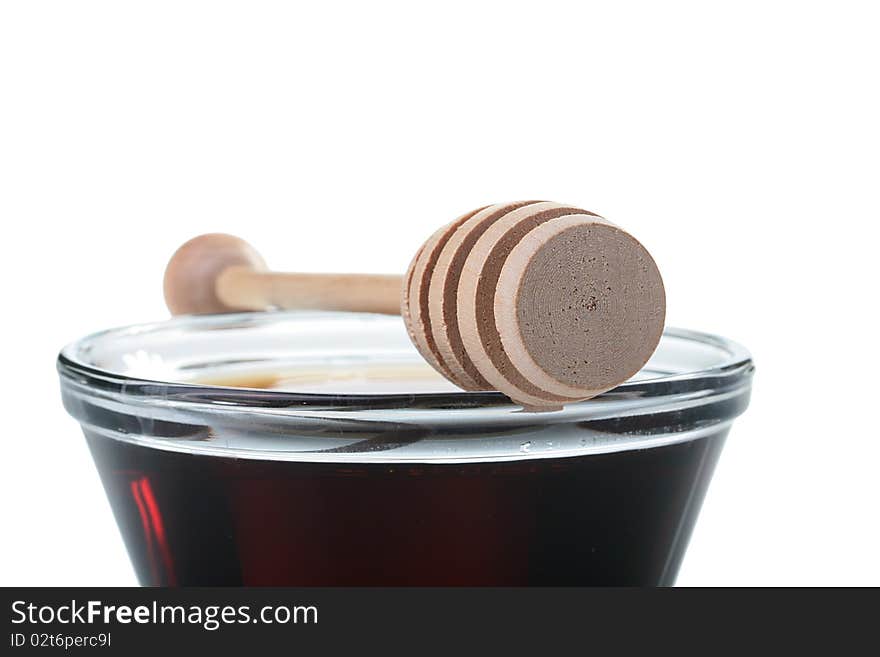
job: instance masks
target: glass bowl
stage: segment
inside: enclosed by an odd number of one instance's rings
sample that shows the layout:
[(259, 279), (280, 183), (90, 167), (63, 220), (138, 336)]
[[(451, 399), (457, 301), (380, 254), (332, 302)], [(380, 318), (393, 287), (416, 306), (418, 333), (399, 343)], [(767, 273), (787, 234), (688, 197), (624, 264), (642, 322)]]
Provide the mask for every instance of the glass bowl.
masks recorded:
[(63, 403), (82, 427), (139, 581), (150, 585), (672, 585), (730, 424), (748, 405), (753, 365), (745, 349), (723, 338), (687, 330), (667, 329), (654, 356), (632, 380), (591, 400), (544, 413), (525, 412), (497, 392), (462, 392), (433, 372), (411, 345), (399, 317), (348, 313), (282, 312), (188, 317), (101, 332), (64, 347), (58, 359)]

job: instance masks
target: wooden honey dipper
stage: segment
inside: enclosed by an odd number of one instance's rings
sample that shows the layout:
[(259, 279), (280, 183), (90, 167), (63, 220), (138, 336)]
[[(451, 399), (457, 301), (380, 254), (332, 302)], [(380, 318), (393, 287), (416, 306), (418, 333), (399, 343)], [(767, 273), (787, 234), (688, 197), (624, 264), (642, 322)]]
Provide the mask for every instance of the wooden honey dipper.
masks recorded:
[(301, 308), (401, 314), (414, 345), (434, 368), (464, 390), (498, 390), (529, 410), (555, 410), (568, 403), (584, 400), (625, 382), (645, 364), (659, 342), (665, 319), (665, 292), (657, 266), (645, 248), (629, 234), (598, 215), (575, 207), (551, 202), (525, 201), (486, 206), (464, 215), (434, 233), (419, 250), (404, 277), (389, 275), (276, 273), (268, 271), (261, 257), (250, 245), (236, 237), (219, 234), (203, 235), (187, 242), (173, 256), (165, 272), (165, 299), (172, 314)]

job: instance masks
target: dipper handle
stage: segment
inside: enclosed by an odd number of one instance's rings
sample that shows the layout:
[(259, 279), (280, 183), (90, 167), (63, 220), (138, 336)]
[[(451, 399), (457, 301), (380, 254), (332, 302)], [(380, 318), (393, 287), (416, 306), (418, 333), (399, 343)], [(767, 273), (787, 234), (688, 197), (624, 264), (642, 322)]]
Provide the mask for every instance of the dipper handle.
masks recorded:
[(164, 293), (169, 310), (174, 314), (199, 314), (276, 309), (309, 309), (400, 314), (402, 277), (397, 275), (355, 274), (282, 273), (269, 271), (260, 255), (245, 240), (226, 234), (206, 234), (191, 239), (177, 250), (167, 265), (164, 280)]
[(225, 306), (236, 309), (257, 311), (269, 308), (292, 309), (309, 309), (375, 313), (399, 315), (402, 277), (398, 275), (361, 274), (281, 273), (255, 270), (246, 266), (231, 266), (222, 271), (216, 281), (216, 295)]

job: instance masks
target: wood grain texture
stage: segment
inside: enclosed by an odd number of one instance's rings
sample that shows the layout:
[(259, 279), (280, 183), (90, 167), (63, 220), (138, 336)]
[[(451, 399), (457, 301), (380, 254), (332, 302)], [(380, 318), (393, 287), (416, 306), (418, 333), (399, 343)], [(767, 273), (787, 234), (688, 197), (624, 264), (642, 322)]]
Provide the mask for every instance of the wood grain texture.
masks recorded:
[(471, 390), (490, 390), (494, 387), (482, 374), (467, 352), (459, 330), (457, 300), (457, 290), (464, 264), (473, 246), (488, 227), (513, 210), (532, 204), (537, 201), (522, 201), (489, 206), (474, 214), (459, 226), (449, 238), (437, 259), (428, 288), (428, 297), (432, 334), (439, 354), (456, 381), (461, 381), (460, 387)]
[(454, 231), (472, 216), (481, 210), (478, 209), (460, 216), (455, 220), (439, 229), (425, 242), (411, 262), (406, 276), (401, 313), (411, 340), (419, 352), (434, 368), (448, 379), (463, 389), (471, 389), (469, 380), (456, 376), (456, 372), (452, 370), (437, 349), (430, 318), (431, 310), (428, 300), (428, 294), (431, 276), (441, 251)]
[(662, 280), (651, 256), (634, 238), (615, 226), (587, 215), (569, 215), (550, 220), (529, 232), (513, 249), (502, 267), (495, 296), (495, 318), (505, 353), (523, 376), (536, 386), (553, 394), (582, 398), (589, 398), (614, 387), (638, 372), (653, 352), (661, 336), (665, 317), (665, 297)]
[(474, 245), (464, 264), (458, 288), (458, 319), (462, 338), (469, 355), (492, 386), (528, 407), (558, 406), (575, 400), (570, 397), (549, 393), (526, 379), (510, 360), (504, 349), (496, 324), (494, 309), (495, 292), (502, 267), (511, 250), (528, 231), (544, 222), (559, 216), (585, 213), (580, 209), (572, 206), (549, 202), (543, 202), (526, 206), (510, 212), (489, 227)]

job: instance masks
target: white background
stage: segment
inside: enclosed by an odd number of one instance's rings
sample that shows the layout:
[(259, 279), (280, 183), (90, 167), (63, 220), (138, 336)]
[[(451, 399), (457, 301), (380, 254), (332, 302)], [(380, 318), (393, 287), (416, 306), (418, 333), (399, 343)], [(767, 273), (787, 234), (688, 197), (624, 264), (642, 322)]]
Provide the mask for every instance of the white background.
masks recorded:
[(166, 317), (160, 286), (165, 260), (180, 243), (200, 232), (227, 231), (246, 237), (279, 270), (402, 272), (416, 248), (435, 228), (473, 207), (504, 200), (542, 198), (570, 202), (599, 212), (633, 232), (653, 252), (667, 283), (669, 324), (721, 333), (750, 347), (758, 367), (751, 409), (734, 425), (678, 580), (681, 585), (880, 584), (878, 512), (880, 469), (875, 382), (880, 151), (877, 18), (868, 2), (478, 2), (322, 2), (307, 10), (292, 2), (7, 2), (0, 4), (0, 219), (3, 229), (2, 418), (0, 584), (134, 584), (135, 580), (79, 428), (61, 407), (53, 361), (61, 345), (94, 329)]

